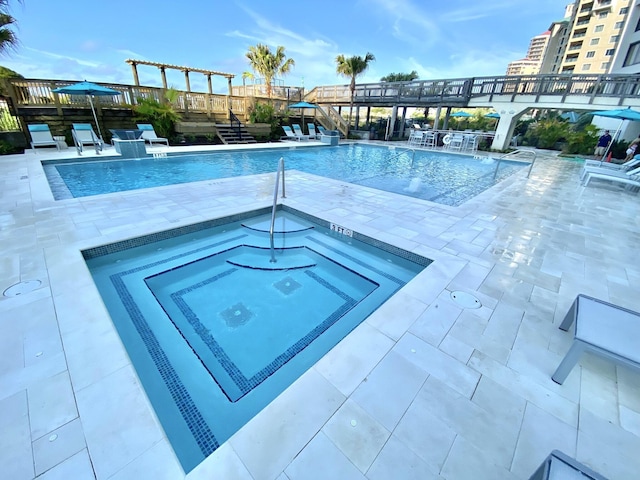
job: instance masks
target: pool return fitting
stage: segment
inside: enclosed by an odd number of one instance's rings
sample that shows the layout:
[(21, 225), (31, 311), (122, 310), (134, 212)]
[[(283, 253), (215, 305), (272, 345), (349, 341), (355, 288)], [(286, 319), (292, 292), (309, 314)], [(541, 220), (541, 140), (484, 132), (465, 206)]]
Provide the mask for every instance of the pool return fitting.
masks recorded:
[(270, 238), (271, 263), (276, 263), (274, 243), (274, 227), (277, 204), (277, 199), (279, 187), (280, 174), (282, 174), (282, 198), (286, 198), (285, 191), (285, 180), (284, 163), (284, 159), (282, 156), (279, 160), (278, 167), (276, 174), (276, 178), (274, 190), (273, 202), (271, 219), (269, 232)]

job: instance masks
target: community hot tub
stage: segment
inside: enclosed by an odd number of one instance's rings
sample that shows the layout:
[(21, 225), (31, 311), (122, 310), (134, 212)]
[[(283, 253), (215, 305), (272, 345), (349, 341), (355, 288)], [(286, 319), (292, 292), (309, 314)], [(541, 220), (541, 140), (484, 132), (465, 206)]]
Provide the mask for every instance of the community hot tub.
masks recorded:
[(271, 216), (270, 210), (257, 211), (83, 251), (96, 284), (161, 423), (185, 471), (190, 471), (285, 389), (399, 289), (430, 264), (430, 260), (374, 240), (283, 206), (276, 215), (273, 250), (269, 233)]

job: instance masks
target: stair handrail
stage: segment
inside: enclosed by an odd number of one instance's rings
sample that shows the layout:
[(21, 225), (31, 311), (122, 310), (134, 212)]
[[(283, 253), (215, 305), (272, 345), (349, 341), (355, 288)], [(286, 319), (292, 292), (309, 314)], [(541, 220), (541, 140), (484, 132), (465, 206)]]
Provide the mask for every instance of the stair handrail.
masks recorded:
[(285, 191), (285, 181), (284, 158), (280, 157), (276, 174), (276, 179), (274, 189), (272, 212), (269, 232), (270, 240), (270, 248), (271, 256), (270, 263), (276, 263), (274, 241), (274, 229), (275, 219), (277, 204), (277, 198), (279, 189), (279, 185), (280, 175), (282, 172), (282, 194), (281, 198), (286, 198)]
[(522, 154), (527, 155), (532, 155), (531, 161), (527, 175), (527, 179), (529, 177), (537, 156), (536, 152), (532, 150), (517, 149), (507, 153), (503, 155), (496, 159), (497, 163), (493, 178), (495, 180), (497, 173), (499, 167), (502, 160), (504, 159), (511, 160), (515, 160), (512, 158), (506, 158), (508, 157)]
[(235, 127), (237, 134), (239, 140), (242, 140), (242, 125), (239, 119), (233, 112), (230, 108), (229, 113), (230, 123), (232, 130), (234, 127), (234, 120), (237, 124), (237, 127)]

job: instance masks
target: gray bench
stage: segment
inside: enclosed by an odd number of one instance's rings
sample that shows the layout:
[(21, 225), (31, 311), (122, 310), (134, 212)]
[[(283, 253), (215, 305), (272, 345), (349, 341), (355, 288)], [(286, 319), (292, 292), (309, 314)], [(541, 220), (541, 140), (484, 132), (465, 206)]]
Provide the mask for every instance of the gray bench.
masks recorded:
[(557, 383), (562, 384), (583, 353), (588, 352), (594, 353), (617, 363), (631, 367), (640, 368), (640, 351), (638, 340), (640, 336), (640, 313), (635, 312), (585, 295), (580, 294), (576, 298), (559, 328), (566, 332), (575, 321), (574, 342), (551, 378)]

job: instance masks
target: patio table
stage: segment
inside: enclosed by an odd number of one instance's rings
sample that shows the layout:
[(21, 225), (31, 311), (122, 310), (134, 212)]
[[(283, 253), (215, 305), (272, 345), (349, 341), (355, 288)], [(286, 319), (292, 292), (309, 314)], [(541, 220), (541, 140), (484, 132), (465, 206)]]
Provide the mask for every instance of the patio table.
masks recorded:
[(591, 352), (623, 365), (640, 368), (640, 350), (638, 340), (640, 336), (640, 313), (629, 310), (585, 295), (579, 294), (571, 306), (559, 328), (565, 331), (575, 322), (574, 342), (551, 378), (557, 383), (562, 384), (579, 359), (583, 352)]

